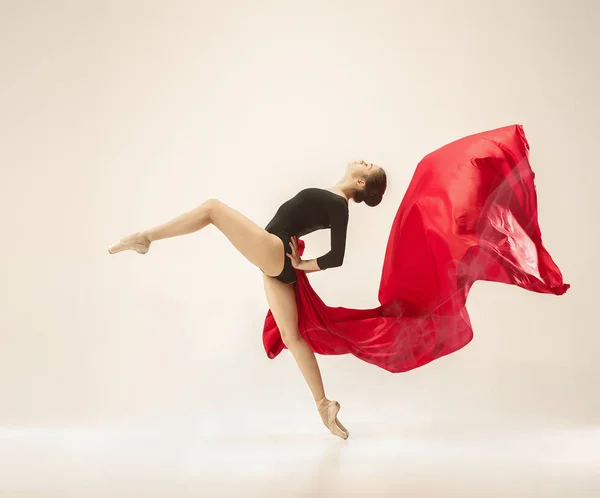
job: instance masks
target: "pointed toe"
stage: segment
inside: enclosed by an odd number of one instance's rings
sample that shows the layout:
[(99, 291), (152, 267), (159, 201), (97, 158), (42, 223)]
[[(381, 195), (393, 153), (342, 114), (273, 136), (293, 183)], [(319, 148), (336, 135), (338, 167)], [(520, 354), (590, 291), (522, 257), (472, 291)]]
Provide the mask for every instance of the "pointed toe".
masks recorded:
[(130, 240), (124, 239), (120, 239), (111, 245), (108, 249), (109, 254), (115, 254), (122, 251), (129, 250), (133, 250), (141, 254), (145, 254), (149, 251), (150, 241), (146, 244), (137, 243)]
[(349, 433), (337, 418), (338, 413), (341, 408), (339, 402), (332, 400), (327, 402), (318, 409), (324, 425), (329, 429), (332, 434), (344, 439), (348, 439)]

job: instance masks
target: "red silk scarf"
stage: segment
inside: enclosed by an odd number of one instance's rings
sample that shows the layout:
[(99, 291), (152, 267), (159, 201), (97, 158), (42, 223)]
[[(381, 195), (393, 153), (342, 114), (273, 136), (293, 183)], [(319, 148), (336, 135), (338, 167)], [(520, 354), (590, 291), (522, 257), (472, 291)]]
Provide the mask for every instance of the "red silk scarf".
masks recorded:
[[(528, 157), (529, 145), (521, 125), (513, 125), (469, 136), (451, 143), (424, 157), (418, 165), (393, 222), (385, 254), (378, 296), (380, 306), (368, 310), (327, 306), (314, 291), (305, 273), (297, 269), (296, 296), (299, 332), (316, 353), (327, 355), (350, 354), (393, 373), (411, 370), (464, 347), (474, 337), (469, 316), (465, 306), (468, 290), (477, 279), (512, 284), (537, 293), (564, 294), (571, 285), (563, 282), (562, 274), (543, 245), (538, 221), (536, 188)], [(269, 309), (263, 327), (263, 344), (269, 358), (275, 358), (285, 347), (272, 314)], [(303, 253), (306, 244), (299, 238), (299, 253)]]

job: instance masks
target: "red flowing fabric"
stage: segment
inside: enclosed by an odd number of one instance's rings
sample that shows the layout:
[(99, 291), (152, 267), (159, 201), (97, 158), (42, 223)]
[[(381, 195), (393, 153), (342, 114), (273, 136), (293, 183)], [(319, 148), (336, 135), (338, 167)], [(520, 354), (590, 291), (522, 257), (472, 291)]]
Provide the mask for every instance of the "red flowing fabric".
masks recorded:
[[(411, 370), (464, 347), (474, 336), (465, 304), (469, 289), (477, 279), (512, 284), (537, 293), (564, 294), (571, 285), (564, 283), (561, 272), (542, 243), (537, 211), (537, 199), (533, 173), (528, 160), (529, 145), (521, 125), (514, 125), (472, 135), (453, 142), (424, 157), (418, 165), (393, 222), (385, 254), (378, 296), (380, 306), (368, 310), (327, 306), (314, 291), (305, 273), (297, 269), (296, 296), (299, 330), (315, 353), (326, 355), (352, 354), (358, 358), (394, 373)], [(268, 310), (263, 331), (263, 344), (269, 358), (275, 358), (285, 347), (270, 309)], [(299, 238), (299, 253), (304, 253), (305, 243)]]

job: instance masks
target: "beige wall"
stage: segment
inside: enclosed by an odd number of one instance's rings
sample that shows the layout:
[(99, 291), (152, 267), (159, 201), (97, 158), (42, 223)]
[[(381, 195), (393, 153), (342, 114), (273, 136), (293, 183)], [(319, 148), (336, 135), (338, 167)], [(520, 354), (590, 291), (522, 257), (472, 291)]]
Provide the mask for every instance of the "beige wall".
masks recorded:
[[(381, 164), (389, 173), (390, 189), (378, 209), (352, 204), (348, 248), (344, 267), (309, 275), (314, 287), (328, 304), (360, 308), (374, 307), (389, 228), (418, 160), (426, 153), (462, 135), (522, 122), (532, 147), (531, 160), (536, 176), (543, 241), (572, 287), (563, 297), (530, 293), (516, 287), (484, 282), (475, 283), (468, 301), (476, 338), (465, 349), (417, 370), (395, 376), (351, 357), (320, 357), (327, 392), (345, 405), (345, 424), (393, 419), (397, 424), (431, 420), (446, 422), (496, 418), (521, 423), (598, 423), (599, 337), (597, 318), (598, 168), (598, 7), (596, 1), (465, 1), (161, 2), (136, 1), (0, 2), (0, 140), (2, 236), (2, 273), (0, 327), (0, 427), (128, 426), (186, 421), (210, 430), (217, 417), (236, 417), (241, 426), (315, 427), (313, 400), (289, 352), (269, 361), (262, 350), (261, 333), (267, 306), (259, 270), (251, 266), (214, 227), (186, 237), (157, 242), (146, 257), (129, 252), (109, 257), (106, 248), (118, 237), (156, 224), (215, 196), (264, 226), (282, 202), (306, 186), (330, 187), (342, 176), (347, 160), (363, 159)], [(328, 251), (329, 235), (324, 230), (306, 237), (308, 258)]]

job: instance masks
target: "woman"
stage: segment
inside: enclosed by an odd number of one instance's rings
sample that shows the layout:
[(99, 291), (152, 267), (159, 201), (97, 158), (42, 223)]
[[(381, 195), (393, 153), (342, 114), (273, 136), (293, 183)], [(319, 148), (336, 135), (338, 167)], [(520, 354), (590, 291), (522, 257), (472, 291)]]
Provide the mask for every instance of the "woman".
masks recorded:
[[(347, 440), (349, 433), (336, 417), (341, 407), (339, 403), (326, 397), (320, 372), (314, 352), (299, 333), (297, 321), (298, 315), (295, 297), (296, 270), (312, 272), (342, 265), (345, 251), (349, 199), (372, 206), (379, 204), (386, 189), (387, 179), (385, 171), (379, 166), (363, 161), (349, 163), (342, 179), (330, 189), (306, 188), (280, 206), (274, 217), (264, 229), (231, 207), (216, 199), (210, 199), (194, 209), (156, 227), (122, 238), (109, 248), (109, 253), (114, 254), (126, 250), (134, 250), (141, 254), (147, 253), (153, 241), (196, 232), (209, 224), (215, 225), (245, 257), (262, 271), (265, 291), (269, 307), (274, 317), (283, 342), (292, 353), (311, 391), (323, 423), (336, 436)], [(331, 228), (331, 248), (329, 252), (315, 259), (303, 261), (298, 254), (297, 237), (325, 228)]]

